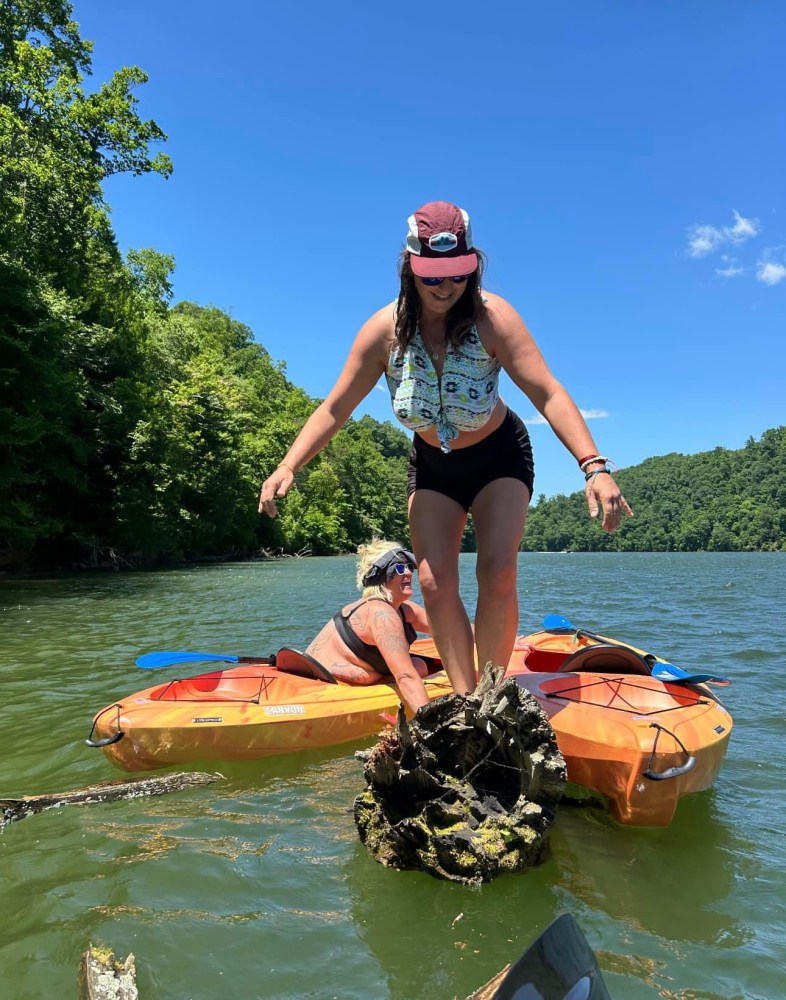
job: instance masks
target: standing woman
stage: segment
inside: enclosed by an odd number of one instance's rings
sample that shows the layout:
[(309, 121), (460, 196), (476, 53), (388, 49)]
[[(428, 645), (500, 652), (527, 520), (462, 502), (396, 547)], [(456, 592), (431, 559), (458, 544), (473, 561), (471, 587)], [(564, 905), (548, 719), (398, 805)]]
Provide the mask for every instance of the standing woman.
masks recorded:
[[(623, 514), (632, 514), (575, 403), (550, 370), (519, 314), (504, 298), (480, 290), (485, 257), (473, 246), (468, 213), (449, 202), (429, 202), (409, 217), (406, 245), (401, 257), (399, 298), (372, 315), (360, 329), (335, 386), (306, 422), (284, 459), (261, 486), (259, 511), (276, 517), (275, 498), (286, 496), (296, 473), (323, 449), (385, 373), (396, 417), (414, 433), (409, 465), (409, 525), (425, 607), (435, 642), (455, 692), (470, 693), (477, 683), (476, 663), (508, 664), (518, 626), (517, 555), (533, 490), (534, 466), (527, 428), (498, 395), (498, 375), (502, 368), (546, 420), (584, 473), (590, 517), (603, 511), (602, 529), (614, 532)], [(460, 597), (458, 561), (462, 536), (471, 509), (477, 544), (477, 602), (474, 631)]]

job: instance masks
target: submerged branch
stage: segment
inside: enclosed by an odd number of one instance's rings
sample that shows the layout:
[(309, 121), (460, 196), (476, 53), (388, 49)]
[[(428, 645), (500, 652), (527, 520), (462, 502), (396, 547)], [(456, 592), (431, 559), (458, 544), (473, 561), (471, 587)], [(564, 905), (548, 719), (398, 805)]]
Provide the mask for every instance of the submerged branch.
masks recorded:
[(176, 772), (170, 774), (108, 781), (90, 785), (80, 789), (57, 793), (28, 796), (18, 799), (0, 799), (2, 814), (0, 821), (0, 830), (4, 829), (8, 824), (46, 810), (69, 805), (80, 805), (115, 801), (153, 795), (159, 795), (209, 784), (223, 777), (218, 773), (195, 772)]

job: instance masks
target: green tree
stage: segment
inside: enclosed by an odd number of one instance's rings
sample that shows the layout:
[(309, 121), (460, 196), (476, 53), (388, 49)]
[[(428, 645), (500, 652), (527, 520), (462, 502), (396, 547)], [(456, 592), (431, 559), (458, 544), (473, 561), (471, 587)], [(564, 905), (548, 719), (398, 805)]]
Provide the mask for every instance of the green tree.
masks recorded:
[(0, 410), (0, 473), (6, 505), (0, 519), (0, 557), (12, 563), (32, 553), (38, 541), (47, 558), (83, 539), (96, 546), (112, 527), (117, 470), (127, 447), (128, 432), (139, 414), (138, 387), (144, 335), (144, 296), (118, 252), (101, 189), (103, 179), (117, 172), (170, 174), (171, 164), (164, 154), (151, 155), (150, 145), (165, 138), (156, 123), (139, 119), (133, 89), (147, 79), (138, 68), (122, 69), (93, 93), (85, 93), (82, 82), (91, 71), (91, 43), (81, 40), (70, 4), (61, 0), (14, 0), (0, 6), (0, 291), (0, 346), (3, 352)]
[(151, 248), (138, 250), (129, 250), (126, 256), (127, 267), (140, 298), (145, 307), (159, 316), (166, 315), (173, 293), (171, 278), (175, 265), (174, 257), (160, 253)]

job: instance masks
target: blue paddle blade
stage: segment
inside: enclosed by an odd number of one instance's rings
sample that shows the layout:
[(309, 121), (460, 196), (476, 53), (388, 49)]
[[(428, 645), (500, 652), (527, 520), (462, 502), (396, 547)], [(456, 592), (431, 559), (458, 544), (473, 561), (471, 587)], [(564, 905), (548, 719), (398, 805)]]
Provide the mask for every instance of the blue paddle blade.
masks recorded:
[(185, 662), (214, 661), (221, 661), (233, 663), (237, 663), (239, 659), (236, 655), (199, 652), (177, 651), (157, 651), (141, 655), (135, 662), (138, 667), (145, 669), (154, 669)]
[(560, 629), (575, 630), (575, 626), (564, 616), (556, 614), (548, 614), (543, 619), (543, 628), (550, 631)]
[(651, 664), (651, 675), (661, 680), (683, 680), (690, 676), (699, 676), (697, 675), (691, 675), (685, 670), (665, 661), (656, 661)]
[(725, 686), (731, 683), (726, 679), (710, 673), (690, 673), (667, 662), (658, 662), (652, 666), (651, 675), (655, 678), (666, 682), (696, 684), (705, 683), (713, 683)]

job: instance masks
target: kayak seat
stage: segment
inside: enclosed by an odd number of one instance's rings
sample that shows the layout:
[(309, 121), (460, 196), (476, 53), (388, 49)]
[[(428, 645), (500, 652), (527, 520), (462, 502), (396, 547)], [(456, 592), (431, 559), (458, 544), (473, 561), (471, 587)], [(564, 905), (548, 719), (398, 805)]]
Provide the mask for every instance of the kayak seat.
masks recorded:
[(307, 678), (334, 684), (338, 683), (334, 675), (310, 655), (287, 647), (282, 647), (275, 656), (275, 667), (280, 671)]
[(580, 649), (566, 657), (559, 667), (557, 672), (569, 672), (584, 671), (604, 673), (631, 674), (644, 675), (649, 676), (651, 672), (644, 658), (633, 650), (606, 644), (598, 644)]

